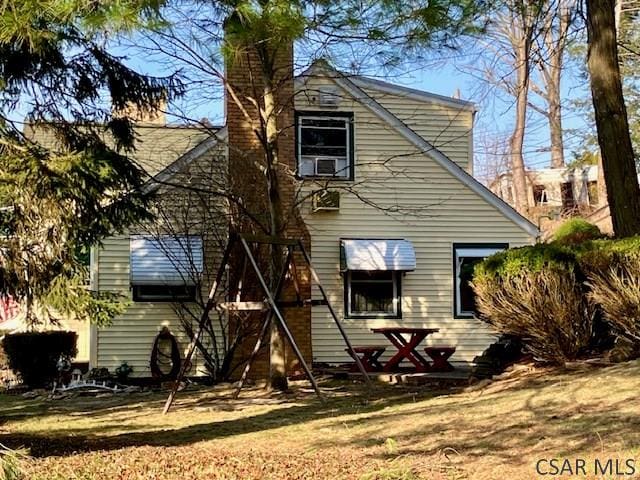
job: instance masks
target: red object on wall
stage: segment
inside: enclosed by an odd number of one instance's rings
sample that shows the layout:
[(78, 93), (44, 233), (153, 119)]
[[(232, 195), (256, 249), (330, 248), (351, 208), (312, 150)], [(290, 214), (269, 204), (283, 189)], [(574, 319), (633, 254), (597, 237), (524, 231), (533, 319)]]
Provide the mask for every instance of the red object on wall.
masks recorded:
[(19, 304), (10, 296), (0, 296), (0, 324), (8, 321), (14, 318), (19, 312)]

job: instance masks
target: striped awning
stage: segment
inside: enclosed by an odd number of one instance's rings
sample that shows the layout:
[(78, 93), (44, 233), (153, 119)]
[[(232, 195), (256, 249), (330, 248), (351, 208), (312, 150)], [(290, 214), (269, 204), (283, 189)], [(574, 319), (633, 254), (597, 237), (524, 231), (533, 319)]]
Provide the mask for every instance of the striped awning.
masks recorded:
[(130, 277), (132, 285), (193, 285), (203, 269), (203, 252), (202, 239), (197, 236), (162, 236), (153, 238), (142, 236), (132, 236), (130, 240)]
[(403, 239), (344, 239), (340, 241), (341, 251), (341, 271), (348, 271), (411, 271), (416, 269), (416, 260), (415, 251), (411, 242)]

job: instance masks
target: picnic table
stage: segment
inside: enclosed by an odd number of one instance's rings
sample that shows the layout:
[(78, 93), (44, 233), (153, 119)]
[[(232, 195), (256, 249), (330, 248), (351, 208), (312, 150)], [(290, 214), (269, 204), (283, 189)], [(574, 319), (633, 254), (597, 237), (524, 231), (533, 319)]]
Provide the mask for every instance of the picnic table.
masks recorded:
[[(401, 362), (406, 359), (414, 365), (417, 372), (426, 372), (430, 370), (431, 366), (428, 360), (423, 357), (417, 350), (418, 345), (430, 334), (440, 332), (437, 328), (392, 327), (391, 327), (382, 327), (370, 329), (375, 333), (379, 333), (385, 336), (398, 350), (383, 366), (383, 371), (388, 372), (397, 370)], [(409, 336), (408, 340), (405, 335)]]

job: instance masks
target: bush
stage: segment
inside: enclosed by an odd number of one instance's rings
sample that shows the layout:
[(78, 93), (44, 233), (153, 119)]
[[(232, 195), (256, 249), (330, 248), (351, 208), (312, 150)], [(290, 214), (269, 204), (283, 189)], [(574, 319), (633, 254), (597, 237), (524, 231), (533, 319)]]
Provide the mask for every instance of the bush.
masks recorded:
[(481, 319), (493, 326), (500, 333), (520, 337), (529, 351), (538, 359), (559, 363), (580, 358), (589, 351), (592, 336), (595, 308), (585, 293), (584, 277), (579, 267), (577, 257), (571, 249), (558, 244), (537, 244), (537, 245), (508, 250), (494, 255), (477, 265), (474, 273), (473, 286), (477, 296), (476, 303)]
[(606, 270), (628, 257), (640, 255), (640, 236), (635, 236), (622, 239), (604, 239), (587, 242), (573, 248), (576, 254), (581, 267), (585, 273), (587, 277), (592, 273)]
[(590, 290), (589, 296), (600, 308), (604, 318), (614, 329), (618, 334), (636, 343), (640, 343), (640, 237), (634, 237), (621, 240), (598, 242), (589, 246), (580, 253), (581, 262), (587, 275), (587, 279)]
[(2, 344), (8, 358), (9, 367), (16, 373), (20, 375), (24, 383), (33, 388), (46, 386), (54, 380), (58, 374), (57, 363), (61, 356), (71, 360), (77, 353), (76, 345), (77, 337), (76, 332), (49, 331), (47, 332), (33, 332), (10, 334), (4, 337)]
[(1, 444), (0, 445), (0, 480), (19, 480), (25, 478), (22, 471), (23, 463), (28, 459), (26, 450), (13, 450), (8, 448)]
[(577, 245), (587, 241), (603, 238), (604, 236), (598, 227), (581, 218), (576, 217), (565, 221), (555, 232), (552, 238), (553, 241), (564, 245)]

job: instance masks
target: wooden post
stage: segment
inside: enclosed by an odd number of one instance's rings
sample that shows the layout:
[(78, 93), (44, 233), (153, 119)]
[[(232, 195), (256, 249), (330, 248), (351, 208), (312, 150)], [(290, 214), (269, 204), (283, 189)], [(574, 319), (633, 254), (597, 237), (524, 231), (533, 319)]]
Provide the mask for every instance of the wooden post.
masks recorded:
[(283, 332), (289, 341), (291, 346), (299, 360), (313, 387), (318, 397), (324, 401), (317, 382), (305, 360), (292, 334), (287, 325), (285, 320), (280, 311), (265, 281), (245, 239), (241, 236), (240, 239), (241, 243), (257, 276), (260, 283), (275, 316)]
[(298, 245), (309, 267), (312, 278), (318, 287), (335, 322), (346, 344), (350, 354), (354, 359), (368, 386), (372, 386), (370, 378), (354, 349), (345, 331), (334, 310), (322, 285), (309, 256), (301, 241), (299, 241)]
[(204, 309), (198, 323), (198, 328), (189, 345), (186, 356), (182, 364), (181, 368), (166, 402), (163, 411), (163, 415), (168, 412), (172, 404), (181, 381), (184, 377), (191, 365), (191, 359), (194, 353), (196, 345), (199, 340), (204, 328), (204, 324), (208, 318), (209, 314), (216, 304), (215, 300), (218, 289), (222, 281), (231, 250), (236, 241), (236, 237), (232, 235), (222, 256), (221, 262), (216, 277), (212, 286)]

